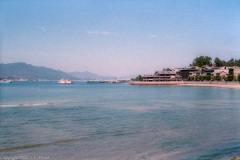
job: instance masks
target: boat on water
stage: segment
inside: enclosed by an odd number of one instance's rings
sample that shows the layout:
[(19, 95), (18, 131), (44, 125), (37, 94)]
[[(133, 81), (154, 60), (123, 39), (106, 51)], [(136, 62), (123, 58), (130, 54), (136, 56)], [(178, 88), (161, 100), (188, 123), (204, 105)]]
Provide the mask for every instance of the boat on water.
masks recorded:
[(71, 80), (62, 79), (57, 82), (60, 84), (73, 84), (73, 81)]
[(102, 83), (104, 81), (96, 80), (88, 80), (87, 83), (95, 83), (93, 84), (98, 83)]
[(9, 80), (1, 80), (0, 83), (13, 83)]

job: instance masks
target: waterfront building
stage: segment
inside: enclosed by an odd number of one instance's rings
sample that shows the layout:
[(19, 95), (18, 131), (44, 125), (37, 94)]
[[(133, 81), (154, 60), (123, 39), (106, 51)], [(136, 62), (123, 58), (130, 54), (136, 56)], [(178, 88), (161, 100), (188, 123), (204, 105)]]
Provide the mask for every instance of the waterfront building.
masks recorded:
[(180, 68), (180, 73), (179, 71), (180, 77), (181, 75), (183, 80), (187, 80), (189, 76), (192, 76), (195, 71), (198, 71), (198, 68), (196, 67), (189, 67), (181, 69)]
[(189, 76), (191, 77), (202, 76), (206, 76), (208, 74), (206, 72), (199, 70), (200, 71), (196, 71), (192, 73), (193, 74)]
[(219, 67), (213, 67), (206, 65), (205, 65), (201, 67), (201, 70), (207, 74), (208, 75), (212, 75), (213, 72), (217, 69), (219, 69)]
[(229, 71), (230, 67), (223, 66), (221, 67), (216, 67), (212, 70), (214, 70), (211, 74), (211, 76), (217, 76), (218, 75), (222, 77), (227, 76), (229, 75)]
[(230, 70), (229, 68), (230, 73), (231, 71), (234, 76), (236, 80), (237, 78), (240, 73), (240, 67), (238, 66), (233, 66), (233, 68), (232, 66)]
[(213, 67), (212, 67), (208, 65), (205, 65), (201, 67), (201, 70), (207, 72), (208, 70), (212, 70)]
[(229, 72), (225, 71), (217, 71), (219, 70), (215, 71), (212, 73), (211, 72), (211, 76), (218, 76), (218, 75), (222, 77), (230, 75), (229, 74)]
[(155, 81), (178, 81), (182, 80), (182, 77), (176, 74), (176, 72), (172, 71), (157, 71), (153, 74), (155, 75), (144, 75), (143, 77), (143, 81), (150, 81), (148, 82)]
[(170, 71), (175, 71), (176, 73), (180, 71), (182, 68), (174, 68)]
[(207, 65), (205, 65), (201, 67), (190, 66), (192, 67), (180, 68), (175, 68), (170, 71), (157, 71), (153, 74), (149, 75), (144, 75), (143, 77), (143, 81), (147, 82), (156, 81), (175, 81), (186, 80), (190, 77), (199, 77), (199, 76), (203, 77), (208, 75), (211, 76), (217, 76), (226, 77), (232, 74), (234, 75), (235, 79), (237, 78), (240, 73), (240, 67), (236, 66), (231, 67), (227, 66), (215, 67), (217, 66), (212, 67)]
[(155, 81), (159, 81), (160, 77), (156, 75), (151, 75), (147, 74), (149, 75), (144, 75), (143, 77), (143, 81), (150, 81), (148, 82)]

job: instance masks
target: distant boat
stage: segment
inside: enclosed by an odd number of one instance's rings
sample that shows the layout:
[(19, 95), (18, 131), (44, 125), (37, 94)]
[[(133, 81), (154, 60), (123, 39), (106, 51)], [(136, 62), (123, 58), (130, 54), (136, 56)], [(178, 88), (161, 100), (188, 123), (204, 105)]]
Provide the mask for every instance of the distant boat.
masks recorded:
[(119, 81), (117, 80), (110, 80), (112, 81), (108, 81), (108, 83), (119, 83)]
[(87, 83), (103, 83), (105, 81), (95, 80), (88, 80)]
[(60, 84), (73, 84), (73, 81), (72, 80), (68, 80), (62, 79), (57, 82)]
[(1, 80), (0, 83), (13, 83), (9, 80)]

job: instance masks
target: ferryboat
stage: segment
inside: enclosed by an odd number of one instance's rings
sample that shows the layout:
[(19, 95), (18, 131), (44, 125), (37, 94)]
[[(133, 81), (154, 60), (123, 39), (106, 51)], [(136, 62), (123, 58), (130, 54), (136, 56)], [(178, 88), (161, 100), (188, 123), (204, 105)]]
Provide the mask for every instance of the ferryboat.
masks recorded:
[(72, 80), (68, 80), (62, 79), (57, 82), (60, 84), (73, 84), (73, 81)]

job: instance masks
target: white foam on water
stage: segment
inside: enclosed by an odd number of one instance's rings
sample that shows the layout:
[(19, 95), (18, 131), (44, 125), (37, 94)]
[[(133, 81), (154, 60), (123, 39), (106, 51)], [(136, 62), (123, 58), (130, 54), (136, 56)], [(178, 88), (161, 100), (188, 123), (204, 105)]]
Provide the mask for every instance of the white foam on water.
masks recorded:
[(4, 105), (0, 105), (0, 107), (22, 107), (35, 106), (51, 105), (55, 104), (53, 103), (31, 103), (27, 104), (16, 104)]

